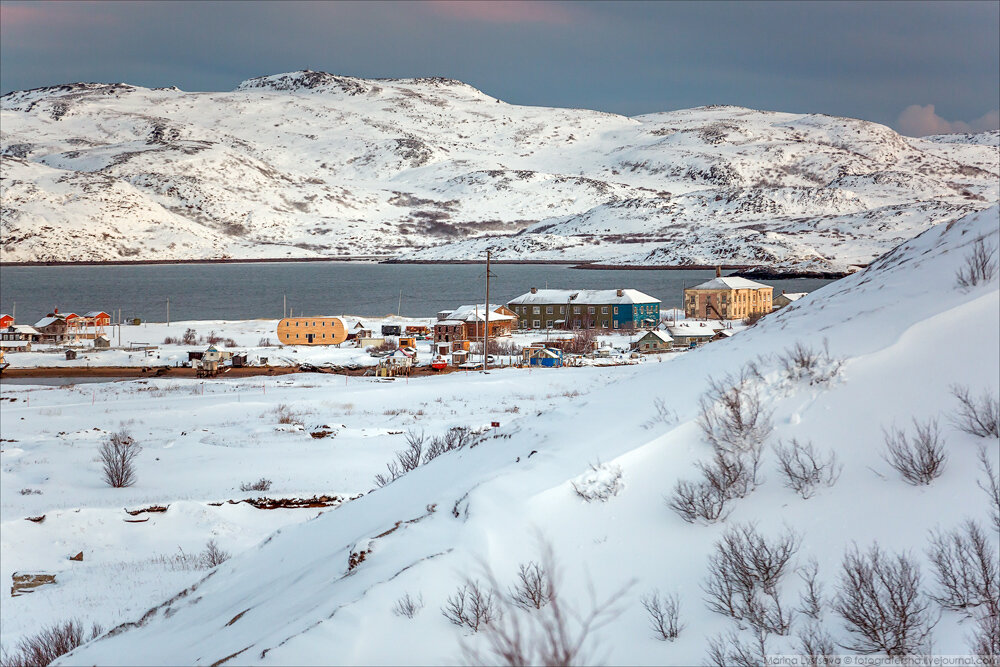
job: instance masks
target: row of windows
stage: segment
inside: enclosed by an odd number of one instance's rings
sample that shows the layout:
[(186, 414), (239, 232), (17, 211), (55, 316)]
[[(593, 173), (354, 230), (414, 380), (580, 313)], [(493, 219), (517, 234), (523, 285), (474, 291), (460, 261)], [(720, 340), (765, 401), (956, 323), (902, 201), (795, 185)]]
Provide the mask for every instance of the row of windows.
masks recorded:
[[(541, 321), (536, 319), (532, 321), (532, 328), (536, 329), (541, 328)], [(550, 329), (554, 328), (555, 324), (552, 320), (545, 320), (545, 328)], [(574, 328), (581, 328), (582, 324), (581, 320), (577, 319), (572, 321)], [(600, 327), (605, 329), (609, 328), (607, 320), (600, 322)], [(613, 325), (615, 329), (619, 328), (619, 322), (614, 320)]]
[[(543, 306), (514, 306), (515, 313), (524, 316), (530, 314), (539, 315)], [(640, 314), (655, 314), (658, 310), (658, 305), (640, 305), (635, 307)], [(555, 314), (555, 306), (545, 306), (545, 314)], [(587, 314), (596, 314), (596, 306), (587, 306)], [(572, 314), (581, 314), (581, 310), (582, 306), (573, 306)], [(601, 314), (605, 315), (609, 314), (609, 306), (601, 306)], [(558, 306), (558, 314), (565, 314), (565, 306)], [(613, 315), (619, 315), (619, 306), (613, 306)]]
[[(302, 323), (306, 326), (317, 326), (317, 323), (318, 322), (314, 321), (310, 323)], [(325, 327), (327, 323), (326, 321), (320, 321), (319, 327), (320, 326), (321, 326)], [(294, 321), (294, 326), (298, 327), (301, 323), (298, 321)]]

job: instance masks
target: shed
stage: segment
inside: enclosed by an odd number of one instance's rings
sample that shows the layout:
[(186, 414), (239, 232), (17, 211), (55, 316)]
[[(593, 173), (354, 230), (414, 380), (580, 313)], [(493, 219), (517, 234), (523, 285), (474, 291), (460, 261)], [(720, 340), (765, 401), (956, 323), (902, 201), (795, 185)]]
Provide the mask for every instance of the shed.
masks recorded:
[(528, 366), (545, 367), (561, 367), (563, 364), (563, 354), (562, 350), (550, 347), (533, 346), (523, 349), (522, 353), (524, 364)]
[(775, 309), (789, 305), (807, 295), (809, 293), (787, 293), (782, 290), (782, 293), (773, 299), (772, 303)]

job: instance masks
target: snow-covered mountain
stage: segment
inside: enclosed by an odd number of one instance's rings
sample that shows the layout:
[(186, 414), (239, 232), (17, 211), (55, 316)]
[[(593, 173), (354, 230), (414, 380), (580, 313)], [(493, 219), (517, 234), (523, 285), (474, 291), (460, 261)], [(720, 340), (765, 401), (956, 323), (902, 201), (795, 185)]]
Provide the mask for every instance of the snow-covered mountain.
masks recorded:
[[(554, 377), (576, 379), (571, 401), (546, 410), (526, 396), (509, 396), (522, 406), (476, 446), (442, 454), (383, 487), (316, 519), (283, 529), (142, 616), (57, 661), (64, 664), (443, 664), (459, 660), (463, 649), (482, 652), (476, 664), (509, 664), (490, 652), (496, 629), (519, 623), (526, 644), (548, 611), (508, 609), (478, 632), (454, 626), (442, 613), (467, 577), (490, 587), (487, 571), (496, 576), (496, 599), (506, 596), (521, 563), (541, 562), (548, 544), (559, 567), (559, 603), (582, 613), (624, 588), (572, 664), (705, 664), (712, 638), (735, 636), (759, 665), (758, 645), (747, 626), (709, 608), (709, 564), (727, 530), (740, 526), (773, 541), (782, 533), (795, 535), (784, 574), (771, 589), (792, 622), (786, 632), (765, 632), (763, 650), (774, 655), (802, 653), (801, 637), (827, 634), (834, 654), (856, 639), (830, 602), (842, 587), (842, 562), (855, 547), (865, 554), (876, 541), (888, 555), (906, 554), (918, 567), (918, 603), (927, 605), (926, 620), (937, 621), (930, 636), (935, 654), (968, 654), (976, 610), (943, 611), (925, 595), (941, 593), (927, 554), (933, 530), (958, 530), (966, 519), (978, 522), (996, 554), (986, 474), (977, 462), (980, 450), (997, 469), (997, 440), (957, 429), (955, 384), (995, 398), (998, 394), (1000, 283), (996, 276), (968, 290), (955, 284), (979, 238), (997, 248), (999, 208), (993, 208), (927, 231), (878, 260), (865, 271), (833, 283), (725, 341), (613, 378), (596, 378), (581, 369), (535, 373), (542, 385)], [(679, 480), (691, 480), (713, 452), (697, 423), (700, 397), (729, 373), (722, 386), (749, 386), (771, 414), (774, 430), (766, 440), (758, 489), (733, 502), (723, 520), (706, 525), (687, 523), (665, 503)], [(884, 459), (886, 432), (897, 428), (913, 435), (913, 421), (936, 420), (946, 460), (942, 474), (928, 485), (907, 484)], [(807, 500), (785, 486), (772, 445), (793, 440), (836, 455), (842, 469), (832, 485), (821, 484)], [(657, 641), (640, 600), (654, 589), (679, 596), (681, 631), (674, 642)], [(502, 372), (462, 381), (478, 388), (449, 398), (450, 405), (475, 404), (478, 393), (516, 385)], [(810, 370), (786, 366), (795, 343), (820, 352), (826, 339), (830, 358)], [(812, 620), (804, 612), (811, 561), (815, 563), (820, 602)], [(437, 378), (391, 389), (430, 402)], [(417, 604), (411, 619), (392, 610), (406, 595)], [(306, 406), (328, 405), (327, 392), (314, 393)], [(576, 616), (565, 621), (571, 641), (581, 629)]]
[(642, 265), (755, 264), (798, 270), (842, 271), (870, 260), (932, 225), (986, 207), (1000, 199), (1000, 132), (908, 139), (884, 126), (849, 118), (756, 111), (737, 107), (706, 107), (630, 118), (596, 111), (509, 105), (458, 81), (443, 79), (369, 80), (305, 71), (246, 80), (233, 92), (197, 93), (114, 84), (73, 84), (11, 93), (0, 99), (0, 149), (2, 153), (2, 261), (67, 261), (394, 256), (412, 260), (478, 259), (490, 247), (499, 259), (569, 260)]

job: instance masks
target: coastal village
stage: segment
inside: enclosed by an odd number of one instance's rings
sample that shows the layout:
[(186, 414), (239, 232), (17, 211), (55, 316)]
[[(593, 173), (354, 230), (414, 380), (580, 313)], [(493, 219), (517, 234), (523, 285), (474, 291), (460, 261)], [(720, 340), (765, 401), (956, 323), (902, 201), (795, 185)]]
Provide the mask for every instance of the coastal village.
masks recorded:
[[(14, 315), (0, 314), (0, 366), (9, 373), (38, 368), (139, 368), (142, 373), (211, 377), (241, 369), (247, 374), (302, 371), (341, 372), (391, 378), (419, 373), (510, 367), (556, 367), (640, 363), (657, 355), (686, 351), (734, 335), (767, 314), (806, 296), (805, 292), (774, 295), (772, 286), (740, 277), (723, 277), (718, 268), (715, 278), (683, 290), (683, 309), (663, 308), (661, 299), (630, 288), (596, 289), (554, 289), (533, 287), (503, 304), (465, 304), (436, 313), (436, 318), (295, 316), (275, 321), (150, 323), (103, 311), (62, 312), (57, 308), (31, 325), (16, 322)], [(207, 333), (193, 327), (212, 327)]]

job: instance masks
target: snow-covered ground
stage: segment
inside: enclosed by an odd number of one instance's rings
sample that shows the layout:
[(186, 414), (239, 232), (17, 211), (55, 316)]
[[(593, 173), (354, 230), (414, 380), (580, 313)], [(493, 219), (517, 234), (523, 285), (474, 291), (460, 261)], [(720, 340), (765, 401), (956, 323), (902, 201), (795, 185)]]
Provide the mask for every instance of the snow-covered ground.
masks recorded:
[(395, 256), (425, 260), (480, 260), (488, 247), (496, 259), (593, 261), (626, 265), (749, 264), (796, 270), (843, 271), (867, 262), (926, 228), (990, 206), (1000, 199), (1000, 133), (907, 138), (882, 125), (855, 119), (715, 106), (628, 117), (595, 111), (510, 105), (461, 82), (442, 79), (369, 80), (305, 71), (250, 79), (230, 92), (188, 93), (175, 88), (149, 89), (122, 84), (74, 84), (10, 93), (0, 100), (4, 241), (0, 256), (5, 261), (68, 261)]
[[(126, 618), (134, 622), (63, 657), (59, 664), (439, 664), (461, 660), (463, 647), (488, 651), (489, 631), (474, 633), (451, 624), (440, 611), (467, 576), (486, 582), (489, 569), (504, 595), (522, 563), (541, 560), (547, 544), (555, 555), (562, 603), (585, 614), (592, 603), (624, 591), (576, 661), (621, 664), (701, 664), (711, 638), (732, 630), (750, 638), (734, 621), (705, 607), (707, 560), (726, 528), (751, 523), (768, 538), (790, 529), (801, 538), (791, 567), (816, 559), (825, 602), (819, 623), (841, 644), (850, 641), (844, 624), (831, 608), (845, 551), (877, 542), (889, 553), (908, 553), (920, 566), (924, 592), (937, 588), (925, 552), (931, 531), (973, 519), (992, 532), (977, 456), (981, 447), (1000, 469), (998, 442), (956, 429), (953, 384), (996, 397), (1000, 391), (1000, 279), (959, 290), (955, 278), (978, 237), (1000, 247), (1000, 210), (994, 207), (909, 240), (863, 272), (830, 284), (728, 340), (658, 362), (632, 366), (457, 374), (385, 383), (329, 375), (219, 381), (194, 394), (195, 383), (165, 380), (70, 388), (5, 388), (2, 417), (3, 577), (15, 570), (57, 572), (57, 584), (2, 602), (4, 643), (55, 619), (75, 616), (107, 625)], [(738, 372), (754, 361), (761, 377), (753, 382), (774, 425), (767, 445), (797, 439), (836, 454), (843, 467), (837, 482), (805, 500), (783, 485), (774, 452), (765, 447), (760, 488), (733, 503), (726, 520), (708, 525), (686, 523), (664, 503), (677, 481), (697, 478), (696, 464), (713, 454), (698, 425), (699, 401), (712, 379)], [(912, 429), (911, 420), (937, 419), (948, 458), (942, 476), (926, 486), (910, 486), (884, 460), (884, 428)], [(372, 482), (413, 428), (439, 436), (452, 426), (487, 427), (481, 443), (444, 454), (378, 489)], [(137, 485), (124, 491), (103, 487), (94, 454), (97, 441), (124, 421), (143, 444)], [(237, 485), (263, 476), (275, 481), (271, 494), (366, 493), (334, 510), (264, 510), (206, 503), (241, 497)], [(682, 631), (673, 643), (655, 639), (640, 598), (654, 589), (680, 596)], [(211, 571), (164, 572), (148, 559), (199, 548), (213, 535), (234, 557)], [(797, 342), (844, 362), (829, 381), (790, 376), (780, 363)], [(972, 623), (946, 610), (932, 632), (935, 654), (968, 654)], [(790, 634), (767, 636), (769, 653), (795, 653), (807, 619), (794, 612)], [(156, 502), (171, 506), (145, 523), (126, 525), (121, 508)], [(777, 590), (786, 609), (797, 609), (804, 584), (791, 568)], [(406, 593), (424, 604), (412, 619), (392, 613), (393, 607)], [(277, 405), (287, 405), (304, 427), (278, 423)], [(507, 620), (531, 618), (532, 612), (507, 611)], [(575, 489), (608, 497), (587, 503)], [(311, 439), (309, 431), (330, 429), (335, 435)], [(65, 559), (84, 548), (82, 564)], [(39, 489), (42, 494), (18, 495), (19, 488)], [(44, 524), (22, 518), (45, 513)]]

